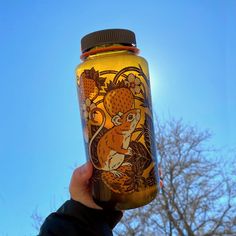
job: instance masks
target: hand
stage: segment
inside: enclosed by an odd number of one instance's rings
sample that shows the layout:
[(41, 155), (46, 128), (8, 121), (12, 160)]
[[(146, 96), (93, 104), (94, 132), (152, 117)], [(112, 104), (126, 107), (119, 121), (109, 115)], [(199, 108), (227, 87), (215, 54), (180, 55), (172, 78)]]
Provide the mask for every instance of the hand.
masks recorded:
[(72, 176), (69, 189), (70, 193), (72, 199), (81, 203), (88, 207), (96, 209), (102, 209), (101, 207), (96, 204), (93, 200), (89, 181), (92, 176), (93, 171), (93, 167), (91, 163), (92, 162), (88, 162), (82, 166), (75, 169)]

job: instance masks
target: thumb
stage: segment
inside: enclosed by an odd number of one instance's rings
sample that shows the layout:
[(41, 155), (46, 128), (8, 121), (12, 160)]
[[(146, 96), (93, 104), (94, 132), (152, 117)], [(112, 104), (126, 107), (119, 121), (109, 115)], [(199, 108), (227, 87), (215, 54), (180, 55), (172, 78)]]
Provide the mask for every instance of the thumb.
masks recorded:
[(89, 162), (85, 163), (87, 164), (82, 165), (82, 166), (75, 169), (72, 176), (70, 184), (70, 193), (71, 191), (71, 190), (82, 191), (87, 190), (89, 183), (89, 179), (91, 178), (93, 170), (92, 169), (92, 164)]
[(89, 181), (92, 176), (93, 171), (93, 167), (91, 163), (92, 162), (87, 162), (87, 163), (80, 167), (74, 170), (71, 180), (70, 185), (70, 189), (69, 187), (71, 198), (74, 200), (78, 201), (87, 206), (92, 208), (101, 209), (100, 207), (95, 204), (92, 197), (91, 190), (90, 186)]

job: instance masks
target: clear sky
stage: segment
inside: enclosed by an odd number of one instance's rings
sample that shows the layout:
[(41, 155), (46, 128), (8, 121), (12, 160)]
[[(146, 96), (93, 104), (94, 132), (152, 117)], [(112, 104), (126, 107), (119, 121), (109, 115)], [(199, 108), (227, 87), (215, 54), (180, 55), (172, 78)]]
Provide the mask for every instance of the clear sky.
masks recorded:
[(138, 45), (143, 56), (149, 61), (152, 84), (153, 104), (155, 112), (164, 120), (170, 117), (183, 118), (184, 122), (195, 125), (202, 129), (209, 129), (213, 134), (212, 145), (229, 150), (236, 147), (236, 75), (235, 71), (236, 65), (236, 29), (236, 0), (156, 1), (113, 1), (49, 0), (22, 1), (0, 0), (0, 130), (0, 235), (18, 236), (35, 234), (30, 217), (35, 208), (45, 217), (52, 210), (59, 207), (68, 197), (68, 186), (73, 167), (84, 163), (85, 159), (75, 82), (74, 69), (80, 61), (80, 40), (82, 36), (93, 31), (109, 28), (127, 28), (136, 32)]

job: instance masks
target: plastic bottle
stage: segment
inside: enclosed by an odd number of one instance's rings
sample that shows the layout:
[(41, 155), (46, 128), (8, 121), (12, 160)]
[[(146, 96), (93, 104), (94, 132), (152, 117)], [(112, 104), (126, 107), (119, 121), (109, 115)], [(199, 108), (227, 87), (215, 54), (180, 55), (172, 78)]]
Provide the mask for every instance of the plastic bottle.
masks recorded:
[(81, 58), (83, 61), (76, 69), (77, 82), (81, 116), (84, 140), (86, 149), (87, 159), (91, 161), (94, 167), (92, 182), (92, 192), (95, 202), (105, 208), (128, 209), (139, 207), (147, 204), (155, 198), (158, 191), (158, 179), (156, 153), (156, 147), (153, 124), (153, 119), (148, 65), (145, 59), (137, 55), (140, 51), (136, 46), (135, 34), (131, 30), (117, 29), (110, 29), (94, 32), (83, 37), (81, 41), (81, 47), (82, 53)]

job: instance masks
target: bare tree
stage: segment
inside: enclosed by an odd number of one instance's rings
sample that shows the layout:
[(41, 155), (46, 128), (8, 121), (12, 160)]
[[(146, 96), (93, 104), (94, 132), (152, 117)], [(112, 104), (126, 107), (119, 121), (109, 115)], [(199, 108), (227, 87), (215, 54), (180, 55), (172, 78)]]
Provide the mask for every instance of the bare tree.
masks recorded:
[(38, 232), (39, 232), (41, 226), (44, 220), (44, 218), (38, 213), (38, 209), (36, 208), (32, 214), (31, 216), (32, 224), (33, 228)]
[(126, 211), (122, 220), (115, 230), (115, 235), (159, 235), (157, 236), (174, 235), (191, 235), (189, 236), (197, 235), (206, 236), (215, 235), (236, 235), (236, 169), (235, 161), (219, 157), (220, 153), (211, 148), (207, 148), (210, 137), (209, 131), (201, 132), (194, 127), (183, 125), (182, 121), (171, 120), (163, 125), (157, 122), (156, 131), (156, 136), (158, 159), (162, 168), (163, 176), (163, 185), (157, 198), (151, 203), (144, 207), (132, 210)]

